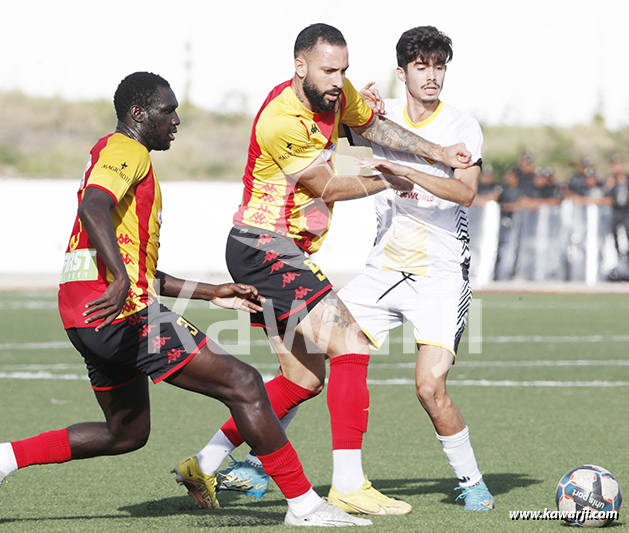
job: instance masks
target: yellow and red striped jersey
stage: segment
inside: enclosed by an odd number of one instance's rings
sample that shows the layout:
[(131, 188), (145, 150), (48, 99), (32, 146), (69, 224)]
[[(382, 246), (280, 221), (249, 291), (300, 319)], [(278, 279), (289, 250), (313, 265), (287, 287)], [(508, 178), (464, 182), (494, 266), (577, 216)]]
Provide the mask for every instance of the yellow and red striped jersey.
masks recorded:
[(373, 119), (373, 112), (348, 80), (345, 80), (343, 91), (334, 111), (323, 113), (315, 113), (307, 109), (296, 96), (289, 80), (275, 87), (268, 96), (255, 119), (251, 136), (247, 164), (243, 178), (244, 188), (243, 200), (234, 217), (234, 224), (256, 227), (284, 235), (294, 240), (301, 248), (310, 253), (318, 250), (328, 230), (331, 219), (333, 204), (327, 204), (295, 180), (292, 176), (304, 170), (320, 156), (332, 166), (338, 138), (338, 127), (341, 122), (351, 127), (363, 127)]
[[(99, 140), (90, 152), (90, 158), (77, 193), (79, 206), (87, 187), (97, 187), (112, 195), (116, 205), (111, 211), (114, 229), (120, 253), (131, 281), (129, 293), (123, 310), (116, 320), (121, 319), (137, 312), (156, 299), (153, 283), (155, 279), (161, 219), (161, 191), (153, 170), (148, 150), (140, 143), (120, 133), (113, 133)], [(101, 321), (85, 325), (83, 315), (85, 304), (101, 296), (113, 279), (89, 238), (77, 214), (65, 258), (59, 292), (59, 308), (64, 327), (96, 327)]]

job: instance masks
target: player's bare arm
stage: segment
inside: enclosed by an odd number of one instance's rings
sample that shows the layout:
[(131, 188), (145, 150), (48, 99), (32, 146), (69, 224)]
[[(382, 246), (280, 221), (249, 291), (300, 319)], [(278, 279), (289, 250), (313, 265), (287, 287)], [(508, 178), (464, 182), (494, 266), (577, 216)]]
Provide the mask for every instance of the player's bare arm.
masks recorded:
[(228, 283), (216, 285), (207, 283), (190, 281), (175, 277), (157, 270), (156, 275), (159, 286), (159, 294), (166, 296), (177, 297), (184, 296), (191, 299), (199, 299), (209, 301), (223, 308), (241, 310), (251, 313), (264, 311), (257, 302), (265, 301), (264, 297), (260, 296), (257, 289), (251, 285)]
[(475, 197), (478, 179), (481, 169), (479, 165), (475, 165), (466, 169), (455, 169), (454, 178), (438, 177), (419, 171), (407, 166), (380, 159), (358, 157), (359, 165), (381, 172), (386, 176), (393, 174), (406, 178), (415, 183), (427, 191), (442, 199), (454, 202), (469, 208)]
[(88, 187), (85, 192), (79, 208), (79, 214), (81, 222), (97, 252), (114, 278), (101, 297), (86, 304), (87, 309), (83, 314), (86, 318), (85, 323), (88, 324), (104, 318), (103, 323), (96, 327), (97, 332), (113, 322), (123, 309), (130, 287), (130, 280), (122, 260), (114, 231), (111, 210), (115, 204), (113, 197), (108, 193), (95, 187)]
[(454, 145), (443, 147), (428, 141), (381, 115), (375, 115), (374, 119), (367, 125), (361, 128), (353, 128), (354, 131), (370, 141), (383, 147), (403, 152), (412, 153), (441, 162), (453, 168), (467, 168), (471, 166), (471, 154), (466, 148), (464, 143), (458, 143)]
[(309, 189), (313, 195), (320, 198), (327, 203), (355, 199), (375, 194), (389, 187), (399, 190), (412, 191), (412, 183), (405, 179), (392, 175), (386, 177), (381, 175), (367, 176), (356, 175), (352, 176), (338, 176), (333, 173), (329, 164), (320, 159), (318, 159), (298, 175), (293, 175), (293, 179)]

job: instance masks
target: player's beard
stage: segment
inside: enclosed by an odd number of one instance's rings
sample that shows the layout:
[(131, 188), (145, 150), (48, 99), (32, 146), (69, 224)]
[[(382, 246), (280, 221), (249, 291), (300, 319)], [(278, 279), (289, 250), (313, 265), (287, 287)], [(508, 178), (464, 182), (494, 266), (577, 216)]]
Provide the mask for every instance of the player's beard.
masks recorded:
[(169, 136), (164, 137), (162, 133), (161, 135), (158, 130), (158, 124), (149, 115), (148, 120), (148, 130), (145, 135), (145, 139), (150, 150), (161, 151), (165, 151), (169, 149), (171, 145), (171, 141)]
[(437, 90), (435, 94), (430, 96), (425, 96), (421, 98), (422, 104), (427, 107), (433, 105), (434, 103), (439, 101), (440, 94), (442, 89), (442, 86), (432, 83), (434, 84), (430, 84), (431, 87), (437, 87)]
[(306, 76), (303, 83), (303, 89), (304, 93), (314, 110), (319, 113), (323, 113), (333, 111), (335, 108), (337, 100), (330, 101), (325, 99), (326, 94), (331, 94), (340, 95), (342, 91), (339, 89), (334, 89), (323, 92), (319, 91), (316, 86), (308, 76)]

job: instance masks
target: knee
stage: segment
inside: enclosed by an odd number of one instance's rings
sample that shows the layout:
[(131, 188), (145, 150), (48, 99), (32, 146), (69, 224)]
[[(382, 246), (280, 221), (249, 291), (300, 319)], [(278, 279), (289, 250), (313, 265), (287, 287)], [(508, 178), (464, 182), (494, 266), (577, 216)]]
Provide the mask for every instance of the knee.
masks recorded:
[(282, 368), (282, 374), (286, 379), (304, 389), (317, 392), (321, 392), (324, 388), (326, 375), (326, 367), (325, 360), (322, 356), (317, 364), (310, 364), (308, 367), (304, 366), (289, 366)]
[(421, 382), (416, 384), (416, 393), (418, 399), (426, 411), (430, 414), (435, 414), (452, 402), (445, 389), (432, 382)]
[(318, 393), (322, 391), (324, 387), (326, 374), (325, 367), (324, 367), (313, 372), (304, 373), (295, 378), (284, 375), (286, 378), (300, 387), (307, 390), (313, 391)]
[(266, 393), (264, 383), (262, 377), (259, 372), (252, 367), (246, 367), (244, 371), (240, 374), (238, 383), (232, 389), (232, 394), (235, 399), (247, 403), (260, 402)]
[(150, 425), (139, 425), (132, 428), (127, 428), (122, 432), (112, 435), (112, 447), (115, 454), (120, 454), (129, 453), (140, 449), (147, 444), (150, 432)]
[(148, 433), (140, 435), (136, 435), (126, 440), (124, 444), (126, 449), (125, 448), (125, 453), (126, 453), (138, 450), (145, 446), (147, 444), (149, 435)]

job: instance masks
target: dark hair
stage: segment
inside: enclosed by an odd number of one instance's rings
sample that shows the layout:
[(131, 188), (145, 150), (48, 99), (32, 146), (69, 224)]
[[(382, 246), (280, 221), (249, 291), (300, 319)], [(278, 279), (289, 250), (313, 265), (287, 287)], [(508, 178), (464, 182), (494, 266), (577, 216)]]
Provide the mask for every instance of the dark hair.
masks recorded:
[(134, 105), (147, 109), (153, 102), (157, 93), (158, 87), (170, 87), (169, 83), (159, 75), (148, 72), (136, 72), (124, 78), (120, 83), (114, 95), (113, 101), (116, 114), (118, 120), (123, 120), (130, 108)]
[(317, 23), (309, 26), (302, 30), (298, 35), (295, 42), (294, 51), (294, 57), (297, 58), (300, 53), (312, 51), (318, 43), (319, 39), (332, 45), (347, 46), (346, 42), (341, 32), (334, 27), (323, 23)]
[(406, 70), (409, 63), (413, 62), (419, 58), (423, 63), (427, 63), (431, 60), (438, 64), (446, 64), (453, 58), (452, 42), (449, 37), (432, 26), (420, 26), (408, 30), (402, 34), (396, 46), (397, 58), (398, 66)]

